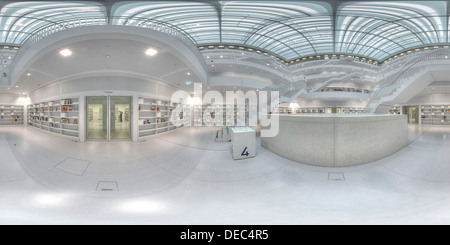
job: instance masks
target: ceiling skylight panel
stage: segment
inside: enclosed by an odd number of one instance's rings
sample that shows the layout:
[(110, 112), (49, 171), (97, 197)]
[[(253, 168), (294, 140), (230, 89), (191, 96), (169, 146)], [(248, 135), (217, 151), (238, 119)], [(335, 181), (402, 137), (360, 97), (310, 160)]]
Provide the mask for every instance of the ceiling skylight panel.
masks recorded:
[[(113, 5), (111, 15), (115, 17), (113, 23), (120, 25), (127, 24), (127, 21), (132, 23), (133, 19), (146, 20), (156, 22), (160, 24), (179, 29), (193, 37), (201, 38), (199, 41), (193, 40), (197, 44), (204, 42), (206, 40), (216, 40), (220, 43), (218, 14), (215, 8), (211, 4), (206, 3), (183, 1), (156, 1), (154, 2), (120, 2)], [(211, 35), (215, 37), (205, 38), (206, 35)]]
[(246, 6), (234, 11), (241, 13), (252, 13), (253, 18), (254, 17), (261, 18), (273, 18), (274, 16), (279, 17), (283, 17), (298, 16), (299, 12), (288, 10), (290, 9), (280, 9), (263, 7), (255, 6)]
[(32, 33), (36, 30), (46, 25), (53, 25), (57, 22), (62, 21), (66, 21), (70, 19), (93, 18), (104, 19), (106, 16), (106, 11), (101, 4), (93, 2), (62, 2), (22, 2), (7, 4), (1, 10), (1, 16), (10, 16), (0, 18), (0, 24), (4, 32), (2, 34), (2, 42), (20, 44)]
[(283, 11), (290, 14), (290, 15), (294, 14), (296, 15), (301, 14), (316, 15), (325, 13), (329, 13), (331, 8), (326, 4), (322, 3), (300, 2), (276, 1), (278, 2), (253, 1), (232, 1), (228, 2), (224, 2), (223, 6), (224, 10), (228, 11), (230, 9), (240, 10), (241, 9), (254, 9), (256, 10), (261, 8), (264, 9), (275, 9), (278, 11)]

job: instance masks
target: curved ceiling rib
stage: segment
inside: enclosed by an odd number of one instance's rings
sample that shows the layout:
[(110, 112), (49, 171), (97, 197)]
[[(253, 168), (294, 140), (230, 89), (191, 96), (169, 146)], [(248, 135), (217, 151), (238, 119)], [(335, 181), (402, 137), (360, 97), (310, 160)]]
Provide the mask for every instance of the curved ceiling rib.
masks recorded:
[(223, 3), (222, 21), (223, 33), (222, 42), (228, 43), (252, 46), (272, 52), (286, 59), (293, 59), (300, 56), (318, 53), (331, 53), (333, 45), (332, 42), (332, 33), (331, 8), (328, 4), (317, 2), (285, 2), (281, 1), (277, 2), (257, 1), (232, 1)]
[(22, 2), (8, 4), (0, 10), (0, 42), (10, 44), (20, 44), (27, 39), (30, 34), (39, 29), (50, 24), (57, 24), (60, 22), (66, 22), (72, 20), (77, 20), (85, 18), (96, 18), (106, 24), (106, 12), (104, 7), (102, 4), (93, 2), (37, 2)]
[(148, 21), (173, 27), (187, 35), (195, 44), (210, 43), (220, 43), (219, 30), (219, 20), (217, 11), (213, 5), (207, 3), (193, 2), (167, 1), (144, 2), (122, 2), (118, 3), (113, 6), (111, 15), (113, 19), (111, 23), (115, 25), (140, 25), (134, 22), (143, 22)]
[(20, 45), (32, 35), (40, 30), (55, 32), (66, 28), (88, 25), (88, 21), (96, 20), (95, 24), (127, 25), (138, 26), (162, 25), (173, 29), (181, 33), (197, 45), (233, 44), (265, 50), (286, 60), (293, 60), (301, 57), (325, 54), (345, 54), (361, 56), (380, 61), (404, 50), (423, 46), (449, 43), (449, 17), (447, 13), (448, 1), (349, 1), (333, 7), (327, 2), (315, 1), (213, 1), (115, 1), (103, 0), (101, 1), (42, 1), (38, 2), (24, 1), (8, 3), (0, 9), (0, 43)]
[(342, 4), (337, 11), (338, 16), (336, 22), (338, 29), (336, 32), (336, 46), (337, 52), (356, 54), (381, 60), (394, 53), (417, 46), (444, 43), (448, 42), (445, 33), (447, 19), (446, 16), (447, 3), (443, 1), (429, 1), (421, 3), (417, 2), (365, 1), (367, 2), (351, 2)]

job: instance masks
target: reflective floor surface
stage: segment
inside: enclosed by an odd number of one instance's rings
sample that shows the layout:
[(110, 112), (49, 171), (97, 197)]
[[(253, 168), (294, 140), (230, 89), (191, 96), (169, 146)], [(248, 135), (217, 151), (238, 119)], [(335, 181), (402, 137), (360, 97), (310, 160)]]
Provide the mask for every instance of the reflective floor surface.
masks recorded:
[(0, 217), (0, 224), (450, 224), (450, 127), (409, 127), (409, 146), (397, 153), (375, 162), (356, 167), (334, 168), (314, 167), (290, 161), (272, 153), (261, 147), (258, 139), (257, 156), (250, 159), (234, 161), (231, 154), (231, 142), (215, 142), (215, 128), (184, 128), (139, 142), (75, 142), (26, 127), (14, 127), (0, 127)]

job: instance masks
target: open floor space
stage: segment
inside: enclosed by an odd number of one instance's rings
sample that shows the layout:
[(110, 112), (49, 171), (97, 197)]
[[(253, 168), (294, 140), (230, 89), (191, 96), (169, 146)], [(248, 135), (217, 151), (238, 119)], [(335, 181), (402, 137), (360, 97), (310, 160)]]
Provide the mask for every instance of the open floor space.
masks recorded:
[(409, 127), (409, 145), (399, 152), (376, 162), (354, 167), (336, 168), (314, 167), (287, 160), (272, 153), (258, 145), (256, 157), (237, 161), (232, 160), (230, 142), (215, 142), (215, 129), (206, 127), (187, 127), (139, 142), (75, 142), (45, 133), (29, 127), (0, 127), (0, 193), (0, 210), (0, 223), (5, 224), (246, 224), (446, 224), (450, 222), (450, 163), (448, 159), (450, 127)]

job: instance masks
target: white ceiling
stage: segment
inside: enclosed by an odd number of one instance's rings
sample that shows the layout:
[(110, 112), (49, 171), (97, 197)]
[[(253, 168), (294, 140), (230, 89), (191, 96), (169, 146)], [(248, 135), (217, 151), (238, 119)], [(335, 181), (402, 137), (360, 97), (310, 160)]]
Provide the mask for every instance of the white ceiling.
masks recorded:
[(417, 95), (416, 96), (420, 97), (435, 94), (449, 94), (450, 96), (450, 86), (430, 86), (426, 88), (421, 92)]
[[(95, 72), (106, 72), (111, 71), (129, 73), (146, 77), (158, 79), (188, 91), (193, 90), (193, 86), (187, 86), (185, 81), (201, 82), (199, 78), (188, 67), (185, 63), (167, 50), (155, 46), (150, 43), (145, 43), (136, 41), (113, 39), (97, 39), (93, 40), (81, 41), (65, 46), (57, 47), (40, 58), (32, 64), (29, 67), (10, 89), (0, 87), (0, 93), (13, 93), (15, 94), (28, 93), (47, 84), (72, 77)], [(145, 51), (150, 47), (154, 47), (158, 50), (158, 54), (152, 57), (145, 55)], [(58, 52), (63, 48), (69, 48), (73, 54), (69, 57), (63, 57)]]

